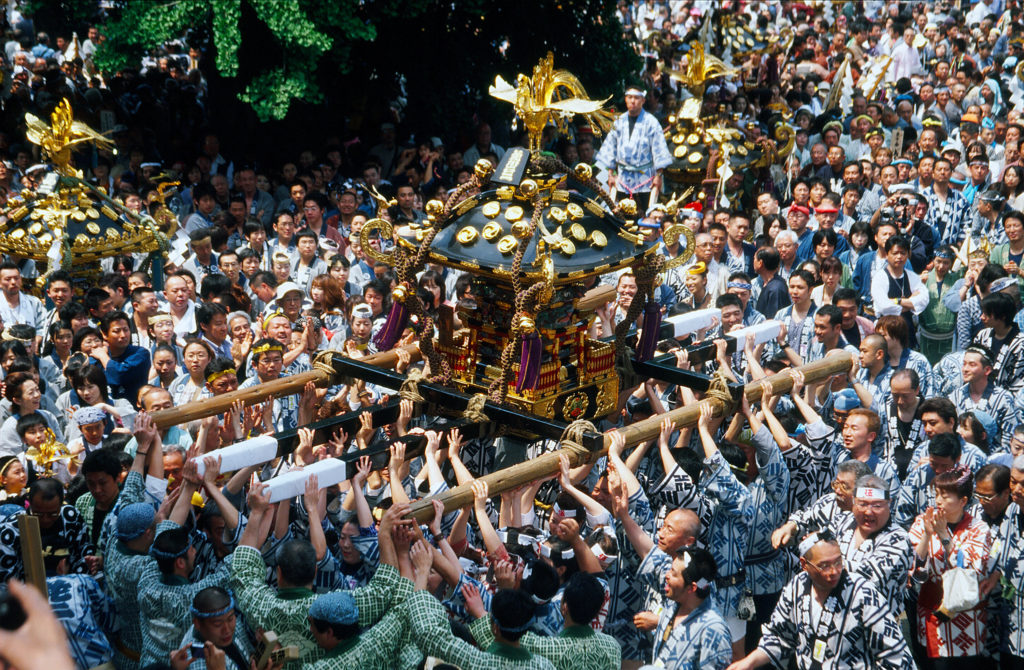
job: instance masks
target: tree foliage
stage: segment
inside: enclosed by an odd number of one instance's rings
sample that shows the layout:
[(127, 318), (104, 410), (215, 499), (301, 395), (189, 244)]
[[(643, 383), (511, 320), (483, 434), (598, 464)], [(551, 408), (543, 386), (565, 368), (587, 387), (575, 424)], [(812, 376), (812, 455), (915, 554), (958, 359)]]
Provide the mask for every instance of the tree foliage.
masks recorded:
[[(493, 107), (485, 92), (497, 73), (509, 79), (519, 72), (526, 72), (548, 51), (554, 51), (556, 66), (573, 70), (594, 97), (618, 92), (624, 78), (639, 67), (639, 60), (623, 37), (613, 0), (360, 0), (117, 0), (103, 29), (107, 39), (95, 57), (100, 68), (109, 72), (136, 65), (149, 50), (184, 34), (212, 55), (208, 77), (251, 108), (260, 121), (282, 120), (298, 107), (326, 103), (335, 116), (359, 113), (359, 108), (403, 97), (408, 103), (407, 114), (425, 125), (439, 129), (465, 124), (474, 114), (509, 115), (512, 110)], [(59, 4), (64, 0), (32, 0), (39, 3)]]

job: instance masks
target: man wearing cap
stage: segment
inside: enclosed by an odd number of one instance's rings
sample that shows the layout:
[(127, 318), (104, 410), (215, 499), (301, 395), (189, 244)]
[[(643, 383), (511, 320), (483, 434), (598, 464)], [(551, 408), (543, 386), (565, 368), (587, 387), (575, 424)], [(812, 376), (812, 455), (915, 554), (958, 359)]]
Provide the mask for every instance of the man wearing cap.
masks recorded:
[(309, 621), (310, 633), (326, 656), (318, 661), (302, 666), (310, 670), (349, 670), (353, 668), (380, 669), (397, 666), (396, 660), (408, 627), (404, 607), (396, 607), (396, 601), (379, 622), (365, 630), (359, 625), (359, 608), (352, 593), (348, 591), (335, 591), (318, 596), (309, 608)]
[(204, 652), (197, 655), (191, 651), (193, 647), (202, 647), (210, 644), (224, 653), (224, 670), (249, 670), (254, 651), (254, 645), (248, 634), (246, 625), (238, 625), (235, 600), (232, 594), (223, 588), (214, 586), (198, 592), (193, 599), (190, 609), (193, 624), (177, 648), (189, 648), (193, 659), (188, 666), (189, 670), (206, 670), (211, 666)]
[(972, 410), (982, 410), (995, 417), (999, 433), (990, 436), (990, 452), (1004, 452), (1009, 450), (1013, 427), (1020, 421), (1015, 409), (1013, 396), (1007, 391), (989, 380), (993, 369), (993, 354), (989, 348), (978, 344), (971, 344), (965, 351), (962, 369), (963, 385), (955, 390), (950, 399), (960, 413)]
[(799, 547), (801, 571), (785, 588), (757, 649), (741, 660), (729, 666), (729, 670), (752, 670), (770, 663), (776, 667), (785, 667), (791, 660), (801, 669), (844, 667), (870, 667), (897, 670), (915, 667), (898, 621), (885, 598), (871, 581), (846, 569), (841, 548), (831, 532), (821, 531), (801, 540)]
[(662, 170), (670, 165), (673, 160), (661, 127), (656, 118), (643, 109), (646, 92), (638, 86), (629, 86), (625, 95), (627, 111), (617, 118), (612, 129), (606, 137), (596, 157), (596, 165), (609, 172), (608, 187), (619, 194), (619, 199), (633, 197), (640, 211), (645, 211), (650, 204), (656, 203), (662, 186)]
[[(281, 546), (276, 569), (278, 587), (276, 591), (266, 583), (267, 568), (259, 549), (265, 542), (271, 515), (270, 493), (265, 485), (258, 483), (251, 487), (247, 498), (250, 516), (238, 546), (227, 563), (231, 565), (231, 585), (239, 606), (250, 626), (275, 631), (284, 645), (299, 645), (301, 662), (310, 663), (326, 656), (326, 650), (320, 645), (309, 622), (310, 609), (317, 597), (313, 591), (317, 560), (313, 547), (307, 542), (293, 540)], [(402, 602), (413, 589), (412, 582), (402, 578), (397, 569), (398, 559), (392, 536), (393, 527), (409, 510), (408, 503), (398, 503), (386, 511), (378, 529), (380, 563), (368, 586), (350, 591), (356, 608), (358, 626), (371, 626), (382, 618), (395, 603)]]

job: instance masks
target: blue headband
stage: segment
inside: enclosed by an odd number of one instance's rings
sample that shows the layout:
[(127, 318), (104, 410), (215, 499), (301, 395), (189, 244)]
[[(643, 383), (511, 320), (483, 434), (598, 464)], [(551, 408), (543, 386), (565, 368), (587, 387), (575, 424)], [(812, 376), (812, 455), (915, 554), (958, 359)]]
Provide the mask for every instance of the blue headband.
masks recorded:
[(158, 549), (154, 546), (151, 546), (149, 552), (150, 556), (157, 559), (176, 559), (185, 555), (190, 547), (192, 546), (190, 540), (181, 551), (176, 553), (166, 552)]
[(517, 633), (527, 631), (532, 625), (535, 617), (531, 617), (526, 623), (518, 627), (510, 627), (502, 625), (492, 614), (491, 617), (494, 622), (499, 628), (500, 630), (512, 633)]
[(232, 593), (228, 592), (230, 600), (230, 603), (223, 609), (213, 612), (201, 612), (196, 609), (194, 605), (190, 607), (190, 612), (193, 617), (203, 619), (212, 618), (225, 615), (233, 612), (236, 608), (236, 602)]
[(735, 281), (729, 281), (727, 284), (727, 288), (735, 288), (747, 290), (752, 290), (752, 284), (747, 282)]

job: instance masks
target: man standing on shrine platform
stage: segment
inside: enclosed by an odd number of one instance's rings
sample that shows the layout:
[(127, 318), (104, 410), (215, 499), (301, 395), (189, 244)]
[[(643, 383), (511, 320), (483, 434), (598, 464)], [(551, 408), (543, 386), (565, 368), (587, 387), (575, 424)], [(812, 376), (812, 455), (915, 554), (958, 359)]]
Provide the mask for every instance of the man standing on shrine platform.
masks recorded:
[(617, 118), (612, 129), (608, 134), (596, 158), (597, 165), (610, 173), (608, 181), (610, 190), (619, 192), (619, 199), (631, 197), (636, 201), (638, 211), (645, 212), (650, 205), (656, 203), (662, 184), (662, 170), (672, 164), (672, 159), (662, 129), (656, 118), (643, 109), (646, 91), (636, 86), (629, 86), (625, 92), (627, 112)]

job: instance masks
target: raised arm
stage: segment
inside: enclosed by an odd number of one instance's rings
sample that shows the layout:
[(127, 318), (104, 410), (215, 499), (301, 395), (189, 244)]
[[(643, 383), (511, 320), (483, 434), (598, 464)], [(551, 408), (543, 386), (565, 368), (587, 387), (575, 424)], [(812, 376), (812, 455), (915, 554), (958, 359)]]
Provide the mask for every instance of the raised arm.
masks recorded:
[(628, 490), (628, 495), (631, 496), (641, 490), (641, 485), (633, 472), (622, 459), (622, 455), (625, 445), (625, 439), (623, 435), (616, 430), (612, 430), (607, 434), (610, 435), (611, 443), (608, 450), (608, 462), (610, 466), (614, 466), (621, 480)]
[[(629, 503), (630, 495), (627, 484), (620, 479), (619, 484), (610, 491), (613, 501), (613, 513), (615, 517), (619, 521), (626, 536), (641, 559), (646, 556), (654, 546), (653, 540), (632, 517), (629, 513)], [(609, 487), (612, 488), (612, 481), (609, 477)]]
[[(357, 521), (360, 528), (372, 528), (374, 524), (372, 512), (364, 495), (363, 489), (372, 468), (371, 459), (367, 456), (362, 456), (357, 463), (357, 470), (351, 481), (350, 494), (353, 500), (357, 516)], [(392, 495), (393, 502), (400, 502)], [(391, 491), (394, 492), (394, 484)], [(401, 502), (408, 502), (406, 499)]]
[(404, 487), (404, 479), (408, 472), (408, 466), (405, 459), (406, 447), (405, 442), (397, 441), (390, 445), (389, 450), (390, 454), (388, 467), (390, 480), (391, 498), (394, 503), (401, 502), (410, 502)]
[(472, 487), (474, 495), (474, 510), (482, 539), (488, 553), (494, 556), (498, 555), (502, 544), (489, 518), (486, 508), (486, 502), (488, 498), (488, 485), (485, 480), (479, 479), (473, 482)]
[(237, 509), (223, 494), (216, 482), (220, 472), (222, 461), (221, 457), (206, 456), (203, 460), (205, 469), (203, 477), (203, 488), (207, 494), (217, 505), (225, 522), (225, 527), (232, 532), (237, 528), (239, 521), (239, 514)]
[(564, 491), (570, 495), (582, 505), (589, 516), (596, 518), (606, 517), (609, 513), (607, 509), (587, 494), (575, 486), (572, 480), (569, 459), (565, 454), (560, 454), (560, 470), (559, 481)]
[(448, 460), (452, 467), (455, 473), (457, 483), (460, 485), (473, 480), (473, 477), (460, 458), (460, 452), (462, 444), (462, 436), (460, 430), (456, 428), (450, 431), (447, 436), (448, 444)]
[(318, 477), (312, 473), (307, 479), (304, 494), (304, 503), (308, 517), (310, 541), (315, 551), (318, 562), (326, 556), (328, 549), (327, 543), (322, 524), (325, 502), (323, 492), (319, 486)]

